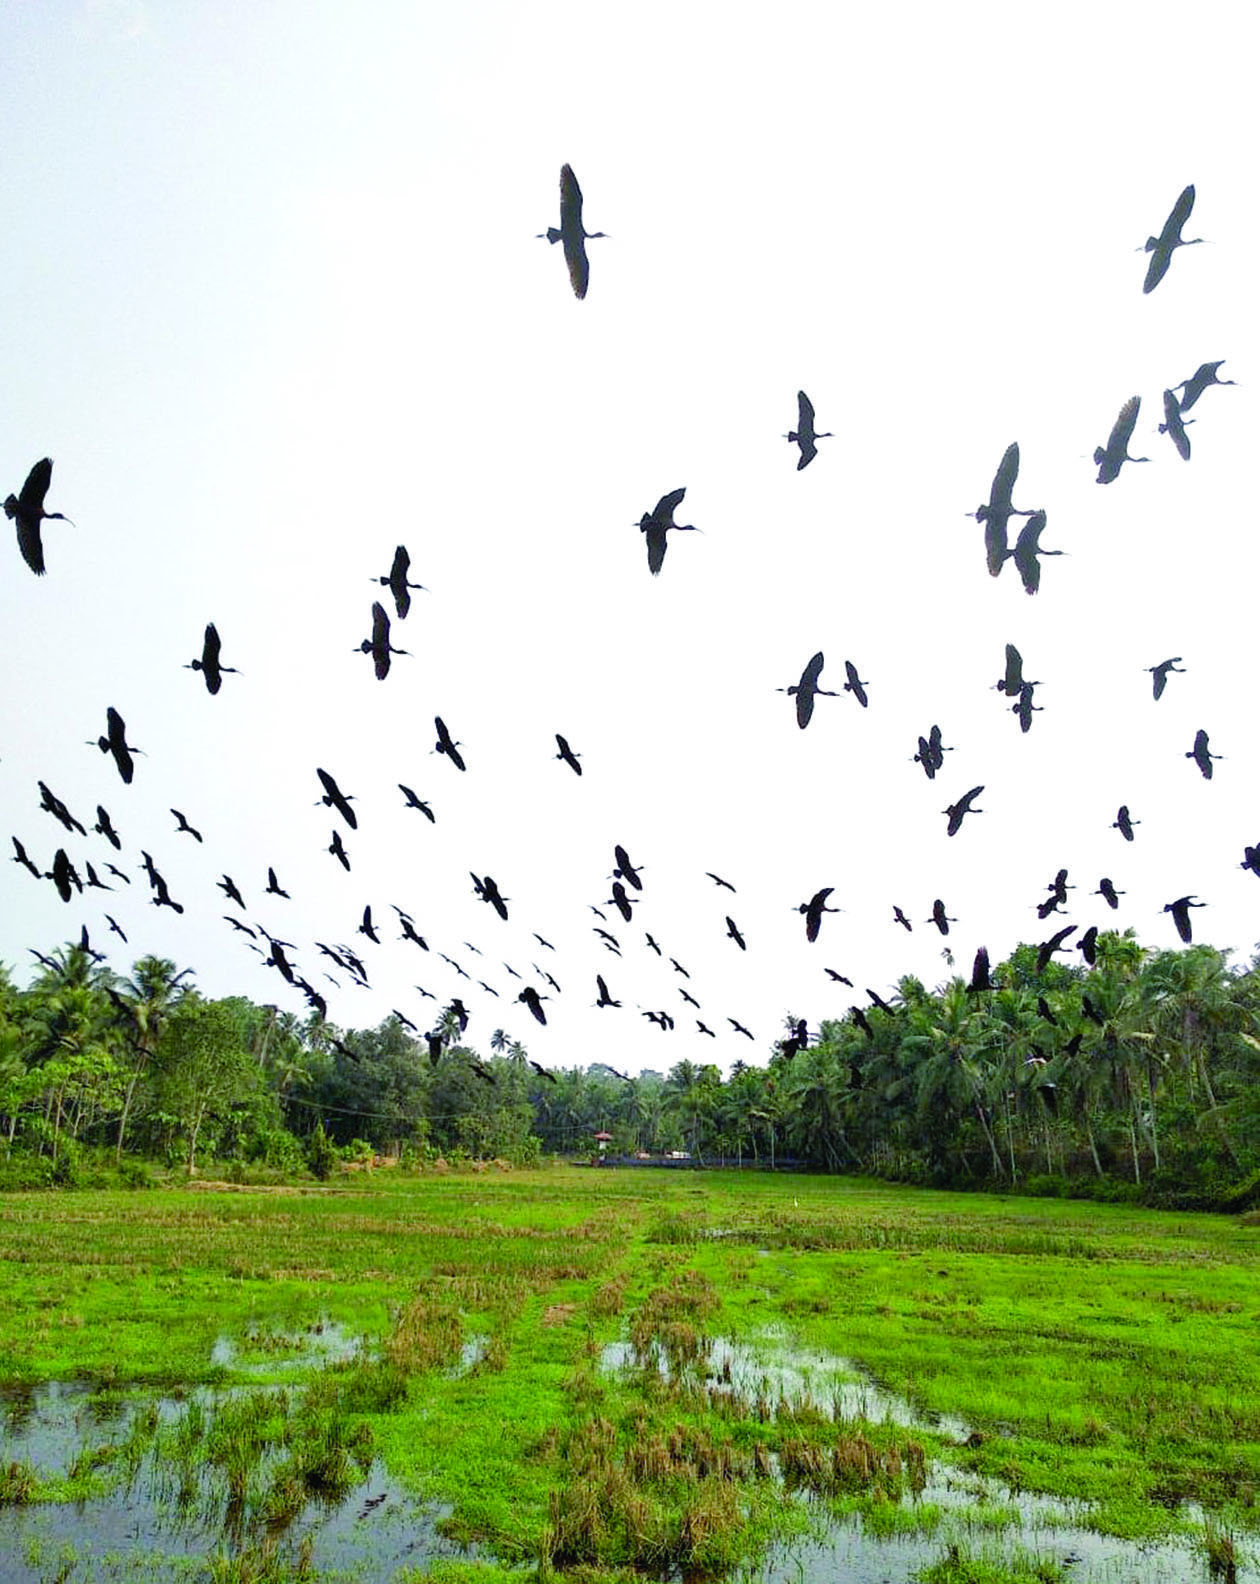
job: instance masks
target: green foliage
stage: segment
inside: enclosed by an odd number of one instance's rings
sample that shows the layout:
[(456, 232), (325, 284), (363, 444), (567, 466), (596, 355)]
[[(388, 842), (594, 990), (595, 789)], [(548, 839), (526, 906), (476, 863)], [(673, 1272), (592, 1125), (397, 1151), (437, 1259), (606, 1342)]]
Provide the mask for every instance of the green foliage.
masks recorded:
[(338, 1157), (337, 1149), (328, 1138), (324, 1130), (322, 1122), (318, 1122), (309, 1139), (306, 1152), (306, 1164), (312, 1175), (319, 1180), (325, 1180), (330, 1177)]

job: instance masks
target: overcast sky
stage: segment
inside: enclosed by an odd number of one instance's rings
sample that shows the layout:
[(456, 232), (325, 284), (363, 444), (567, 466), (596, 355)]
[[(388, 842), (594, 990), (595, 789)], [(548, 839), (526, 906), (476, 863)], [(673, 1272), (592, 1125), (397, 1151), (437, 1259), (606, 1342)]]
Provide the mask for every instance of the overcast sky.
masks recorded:
[[(268, 4), (176, 7), (102, 0), (13, 9), (0, 22), (5, 326), (0, 395), (0, 494), (54, 457), (46, 577), (35, 579), (0, 522), (0, 826), (48, 870), (58, 845), (116, 887), (64, 903), (16, 864), (0, 864), (0, 958), (25, 983), (32, 957), (87, 925), (118, 970), (149, 951), (193, 967), (203, 992), (305, 1006), (225, 922), (224, 872), (349, 1028), (401, 1009), (423, 1028), (454, 993), (471, 1007), (473, 1044), (502, 1025), (548, 1065), (764, 1061), (789, 1008), (816, 1024), (912, 972), (935, 987), (987, 945), (994, 959), (1065, 924), (1131, 927), (1151, 947), (1178, 944), (1163, 903), (1193, 893), (1195, 937), (1249, 956), (1260, 933), (1260, 882), (1238, 864), (1260, 834), (1255, 679), (1256, 504), (1247, 461), (1256, 431), (1254, 87), (1237, 5), (791, 7)], [(990, 578), (976, 511), (1011, 440), (1022, 450), (1015, 505), (1048, 512), (1041, 593), (1028, 598), (1012, 565)], [(357, 649), (399, 542), (421, 584), (384, 683)], [(584, 302), (540, 232), (558, 222), (562, 163), (582, 182), (592, 274)], [(1159, 432), (1162, 391), (1220, 357), (1237, 388), (1208, 390), (1194, 410), (1188, 464)], [(853, 659), (871, 699), (821, 698), (804, 733), (783, 693), (820, 648), (832, 689)], [(1145, 297), (1143, 245), (1191, 181), (1198, 199), (1167, 277)], [(1131, 450), (1152, 459), (1100, 487), (1091, 456), (1132, 394), (1143, 400)], [(688, 490), (660, 577), (650, 577), (638, 517), (678, 486)], [(1008, 641), (1020, 647), (1041, 708), (1026, 736), (995, 688)], [(348, 875), (327, 851), (337, 817), (317, 802), (319, 765), (357, 798)], [(38, 807), (41, 778), (89, 828), (103, 803), (125, 847), (70, 836)], [(111, 705), (144, 755), (129, 787), (93, 745)], [(642, 901), (630, 926), (608, 904), (615, 842), (643, 867)], [(789, 443), (799, 388), (834, 435), (802, 473)], [(233, 674), (213, 699), (189, 669), (211, 620)], [(560, 981), (543, 1029), (513, 998), (536, 964)], [(313, 941), (360, 946), (373, 989), (355, 990)], [(825, 885), (841, 911), (809, 946), (796, 907)], [(932, 783), (911, 757), (934, 721), (954, 749)], [(1040, 924), (1034, 907), (1061, 866), (1075, 887), (1062, 919)], [(151, 906), (140, 850), (149, 850), (185, 914)], [(507, 924), (474, 897), (469, 872), (492, 875), (510, 902)], [(977, 783), (981, 810), (950, 840), (943, 809)], [(466, 774), (431, 752), (438, 713), (464, 746)], [(1222, 759), (1209, 783), (1185, 757), (1200, 727)], [(1156, 704), (1145, 668), (1176, 654), (1186, 667)], [(400, 942), (391, 903), (408, 910), (432, 951)], [(582, 778), (554, 759), (557, 730), (582, 754)], [(1141, 823), (1131, 846), (1110, 826), (1122, 802)], [(436, 824), (404, 808), (399, 781), (432, 803)], [(956, 921), (947, 940), (926, 922), (938, 896)], [(441, 950), (501, 993), (495, 999), (437, 959)], [(1092, 893), (1105, 875), (1125, 894), (1114, 914)], [(621, 943), (620, 960), (600, 945), (592, 904)], [(598, 971), (623, 1009), (593, 1011)], [(385, 944), (354, 934), (368, 903)], [(269, 863), (293, 900), (263, 897)], [(666, 1035), (639, 1014), (660, 1008), (678, 1020)], [(205, 836), (176, 835), (173, 806)]]

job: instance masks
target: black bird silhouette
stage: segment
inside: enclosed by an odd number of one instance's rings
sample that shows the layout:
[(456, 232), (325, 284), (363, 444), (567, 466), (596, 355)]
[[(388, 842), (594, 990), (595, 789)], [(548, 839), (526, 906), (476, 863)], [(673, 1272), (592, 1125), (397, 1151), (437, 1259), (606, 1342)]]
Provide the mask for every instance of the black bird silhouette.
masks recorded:
[(39, 870), (37, 866), (28, 856), (22, 843), (15, 836), (11, 836), (11, 840), (16, 854), (10, 861), (20, 864), (26, 868), (34, 878), (38, 879), (47, 877)]
[(475, 982), (485, 991), (496, 998), (499, 998), (499, 992), (484, 981), (478, 980)]
[(553, 944), (548, 941), (536, 932), (531, 932), (542, 947), (554, 951), (556, 950)]
[(353, 795), (347, 795), (342, 793), (335, 779), (327, 771), (317, 767), (316, 774), (325, 792), (315, 806), (324, 805), (334, 809), (341, 814), (351, 829), (357, 830), (357, 816), (349, 805), (354, 800)]
[(436, 1001), (436, 996), (431, 992), (419, 985), (412, 987), (419, 993), (422, 998), (435, 999)]
[(996, 689), (1004, 693), (1008, 697), (1018, 697), (1025, 685), (1034, 686), (1038, 683), (1025, 684), (1022, 673), (1022, 656), (1014, 645), (1008, 643), (1005, 647), (1005, 674), (995, 685)]
[(832, 981), (841, 983), (851, 988), (853, 984), (852, 980), (841, 974), (837, 971), (827, 966), (824, 971)]
[(896, 922), (905, 928), (907, 932), (912, 932), (912, 924), (900, 906), (894, 905), (893, 909), (895, 922)]
[(921, 735), (917, 739), (918, 748), (916, 754), (912, 757), (912, 762), (919, 762), (929, 780), (933, 780), (940, 766), (928, 740)]
[(802, 1050), (807, 1048), (808, 1040), (807, 1024), (805, 1019), (800, 1019), (794, 1024), (788, 1037), (778, 1042), (778, 1048), (782, 1057), (787, 1060), (791, 1060)]
[(372, 920), (370, 904), (363, 909), (362, 921), (355, 931), (362, 934), (376, 945), (381, 943)]
[(1038, 995), (1037, 1001), (1038, 1014), (1046, 1021), (1058, 1027), (1058, 1021), (1044, 996)]
[(586, 296), (589, 280), (589, 266), (584, 241), (606, 237), (605, 233), (590, 233), (585, 230), (582, 217), (583, 196), (575, 174), (569, 165), (565, 163), (560, 172), (560, 228), (550, 227), (538, 237), (545, 236), (549, 243), (562, 242), (564, 255), (572, 287), (576, 297), (582, 299)]
[(578, 776), (582, 776), (582, 768), (579, 762), (581, 756), (572, 750), (566, 738), (557, 732), (555, 736), (559, 751), (554, 757), (567, 763)]
[(1196, 733), (1192, 750), (1188, 751), (1184, 756), (1194, 760), (1204, 778), (1211, 779), (1213, 775), (1212, 762), (1224, 756), (1210, 754), (1208, 743), (1208, 734), (1203, 729), (1199, 729)]
[(410, 941), (416, 944), (423, 950), (427, 952), (429, 948), (426, 940), (417, 933), (414, 926), (414, 920), (396, 905), (392, 904), (399, 918), (403, 934), (398, 938)]
[(981, 993), (989, 991), (993, 988), (990, 976), (990, 966), (988, 950), (982, 945), (977, 951), (975, 955), (971, 980), (968, 986), (969, 993)]
[(1260, 877), (1260, 843), (1255, 846), (1244, 846), (1244, 858), (1239, 866), (1245, 870), (1249, 870)]
[(186, 833), (192, 835), (199, 844), (203, 842), (202, 834), (188, 823), (185, 815), (179, 810), (171, 808), (170, 812), (175, 816), (178, 822), (176, 833)]
[(392, 655), (409, 655), (409, 652), (392, 646), (390, 642), (390, 620), (381, 602), (374, 602), (372, 608), (372, 634), (357, 646), (358, 651), (372, 656), (377, 680), (384, 680), (390, 671)]
[(324, 997), (312, 987), (305, 978), (298, 976), (296, 982), (298, 987), (301, 988), (308, 1004), (316, 1014), (320, 1022), (327, 1019), (327, 1003)]
[(865, 689), (869, 684), (860, 679), (857, 669), (851, 661), (845, 660), (845, 668), (847, 679), (844, 685), (844, 690), (852, 693), (861, 707), (866, 708), (868, 704), (868, 698)]
[(645, 933), (645, 939), (646, 943), (658, 956), (662, 955), (661, 949), (653, 937), (650, 933)]
[(1106, 1019), (1092, 1001), (1087, 994), (1082, 994), (1081, 1003), (1082, 1014), (1100, 1027), (1104, 1027)]
[(740, 1022), (728, 1016), (727, 1020), (735, 1031), (742, 1034), (746, 1037), (755, 1042), (753, 1034)]
[(424, 586), (408, 582), (407, 577), (410, 564), (409, 554), (405, 546), (400, 545), (396, 548), (389, 575), (371, 579), (389, 589), (394, 599), (397, 619), (405, 619), (408, 614), (411, 603), (410, 589), (424, 591)]
[(202, 657), (195, 659), (184, 667), (202, 673), (208, 691), (212, 696), (219, 692), (224, 674), (238, 674), (237, 669), (222, 665), (220, 661), (221, 642), (215, 623), (208, 623), (204, 632)]
[(1096, 447), (1093, 457), (1094, 462), (1100, 466), (1096, 482), (1106, 484), (1116, 480), (1124, 462), (1148, 462), (1148, 457), (1133, 457), (1128, 454), (1128, 445), (1132, 436), (1140, 407), (1140, 397), (1135, 395), (1123, 405), (1113, 426), (1106, 447)]
[(1118, 897), (1127, 893), (1117, 891), (1111, 879), (1104, 876), (1100, 881), (1099, 888), (1093, 894), (1101, 895), (1112, 909), (1118, 909)]
[(141, 752), (125, 742), (126, 729), (123, 719), (113, 707), (107, 707), (107, 735), (97, 738), (96, 743), (102, 753), (112, 755), (124, 783), (130, 784), (134, 774), (134, 764), (132, 755)]
[(1169, 659), (1153, 667), (1144, 668), (1153, 675), (1153, 698), (1158, 701), (1162, 696), (1170, 673), (1183, 674), (1185, 669), (1176, 663), (1183, 657), (1177, 656)]
[(861, 1008), (854, 1006), (849, 1009), (850, 1015), (855, 1026), (859, 1027), (869, 1040), (874, 1039), (874, 1032), (872, 1027)]
[(1077, 948), (1081, 953), (1085, 961), (1090, 967), (1096, 963), (1096, 954), (1098, 931), (1096, 926), (1091, 925), (1077, 943)]
[(296, 985), (296, 979), (292, 965), (288, 961), (284, 948), (287, 943), (283, 943), (266, 935), (270, 949), (270, 954), (263, 965), (275, 967), (288, 984)]
[(54, 856), (53, 867), (44, 877), (53, 880), (63, 902), (70, 902), (73, 891), (82, 892), (82, 881), (63, 848), (58, 848)]
[(968, 791), (962, 798), (942, 811), (948, 815), (947, 836), (953, 837), (961, 827), (964, 818), (969, 813), (984, 812), (974, 806), (974, 799), (983, 792), (984, 787), (982, 783)]
[(129, 942), (127, 936), (111, 915), (105, 914), (106, 919), (109, 926), (110, 932), (117, 934), (125, 944)]
[(934, 903), (931, 917), (926, 922), (935, 924), (942, 935), (946, 937), (949, 933), (949, 925), (957, 920), (947, 915), (945, 905), (941, 899), (937, 898)]
[(529, 1064), (538, 1076), (545, 1079), (554, 1085), (557, 1081), (555, 1074), (538, 1063), (531, 1058), (527, 1058)]
[(628, 924), (632, 919), (632, 902), (620, 881), (614, 881), (612, 889), (614, 895), (608, 900), (610, 904), (616, 906), (624, 921)]
[(15, 522), (19, 549), (28, 566), (37, 575), (44, 575), (45, 567), (41, 533), (42, 521), (54, 519), (70, 522), (62, 513), (44, 511), (44, 502), (50, 483), (53, 464), (51, 458), (45, 458), (33, 465), (19, 495), (9, 494), (4, 504), (6, 515)]
[(1149, 236), (1141, 251), (1152, 254), (1143, 284), (1143, 293), (1147, 294), (1154, 290), (1166, 273), (1176, 247), (1203, 243), (1203, 238), (1183, 239), (1180, 232), (1189, 217), (1195, 201), (1195, 187), (1191, 184), (1183, 190), (1165, 222), (1159, 237)]
[(86, 885), (89, 889), (94, 888), (112, 891), (113, 888), (101, 882), (90, 860), (86, 860), (85, 865), (85, 871), (87, 876)]
[(664, 1011), (645, 1011), (640, 1013), (656, 1024), (663, 1032), (672, 1031), (675, 1026), (675, 1022), (671, 1015)]
[(1189, 944), (1192, 940), (1192, 932), (1189, 911), (1191, 907), (1203, 907), (1207, 904), (1197, 903), (1192, 895), (1181, 897), (1163, 906), (1162, 912), (1171, 913), (1179, 935), (1183, 942)]
[(817, 940), (824, 912), (839, 912), (840, 910), (826, 906), (828, 897), (833, 893), (835, 887), (828, 887), (818, 890), (807, 902), (797, 905), (796, 910), (806, 919), (806, 939), (811, 943)]
[(706, 871), (706, 876), (714, 881), (718, 887), (729, 889), (734, 893), (736, 889), (732, 884), (714, 873), (710, 871)]
[(671, 957), (670, 960), (672, 966), (676, 972), (689, 979), (691, 977), (688, 971), (675, 958)]
[(289, 893), (280, 887), (274, 868), (268, 867), (268, 883), (265, 894), (273, 894), (289, 900)]
[(642, 890), (642, 883), (640, 877), (641, 865), (638, 870), (631, 863), (625, 848), (619, 844), (614, 846), (614, 854), (616, 866), (613, 873), (615, 878), (619, 878), (632, 886), (637, 890)]
[(600, 936), (605, 943), (610, 945), (619, 951), (619, 941), (614, 935), (602, 928), (598, 927), (593, 927), (593, 932)]
[(808, 725), (812, 715), (816, 696), (839, 697), (836, 692), (819, 688), (817, 682), (824, 663), (824, 653), (820, 651), (813, 655), (805, 667), (797, 684), (776, 690), (795, 697), (798, 726), (803, 729)]
[(1165, 421), (1158, 426), (1159, 432), (1168, 434), (1182, 460), (1189, 460), (1191, 455), (1191, 442), (1186, 430), (1186, 423), (1195, 421), (1182, 419), (1178, 398), (1170, 388), (1163, 391), (1163, 401)]
[(403, 1026), (409, 1029), (414, 1033), (419, 1033), (418, 1027), (413, 1021), (396, 1008), (391, 1008), (391, 1014)]
[(86, 829), (69, 811), (66, 805), (54, 795), (44, 782), (37, 781), (41, 796), (40, 809), (50, 813), (68, 830), (76, 831), (81, 835), (86, 836)]
[(331, 842), (327, 850), (335, 857), (348, 873), (351, 869), (350, 861), (343, 844), (339, 829), (334, 829)]
[(438, 716), (435, 719), (435, 727), (438, 734), (438, 740), (435, 746), (435, 751), (446, 755), (459, 771), (467, 770), (465, 762), (457, 749), (462, 745), (452, 739), (442, 717)]
[(545, 970), (541, 970), (535, 963), (535, 970), (540, 973), (541, 977), (545, 978), (552, 988), (558, 994), (562, 993), (561, 988), (553, 976)]
[(1133, 820), (1127, 805), (1121, 805), (1118, 811), (1116, 820), (1112, 824), (1112, 828), (1118, 829), (1123, 838), (1130, 843), (1134, 840), (1133, 826), (1142, 822)]
[(508, 899), (503, 898), (493, 877), (487, 875), (480, 880), (474, 873), (472, 877), (476, 893), (480, 899), (493, 907), (503, 921), (508, 921), (507, 903)]
[(1184, 390), (1180, 403), (1180, 410), (1183, 414), (1192, 408), (1209, 385), (1237, 385), (1235, 381), (1218, 379), (1217, 372), (1225, 360), (1201, 364), (1193, 376), (1172, 388)]
[(1064, 944), (1069, 936), (1076, 931), (1077, 926), (1069, 925), (1060, 930), (1048, 940), (1039, 945), (1037, 960), (1037, 971), (1042, 972), (1048, 965), (1053, 955), (1057, 952), (1064, 950)]
[(679, 987), (679, 992), (681, 996), (685, 1001), (696, 1009), (700, 1009), (700, 1004), (684, 987)]
[(727, 928), (727, 934), (738, 946), (742, 950), (746, 950), (746, 943), (740, 931), (730, 916), (725, 916), (725, 921)]
[(612, 998), (609, 992), (605, 981), (601, 975), (596, 975), (596, 981), (599, 994), (599, 998), (594, 1005), (599, 1008), (612, 1007), (621, 1007), (622, 1003)]
[(550, 998), (542, 996), (531, 986), (526, 986), (519, 994), (516, 999), (526, 1005), (539, 1023), (545, 1025), (547, 1020), (542, 1005), (542, 1001)]
[(866, 993), (870, 999), (873, 1005), (891, 1016), (895, 1016), (895, 1009), (879, 995), (868, 987)]
[(1039, 538), (1046, 525), (1047, 515), (1044, 510), (1037, 510), (1029, 516), (1017, 539), (1016, 546), (1010, 554), (1019, 572), (1026, 593), (1033, 596), (1038, 592), (1041, 574), (1040, 557), (1064, 555), (1062, 551), (1040, 548)]
[(461, 1035), (466, 1031), (469, 1020), (469, 1012), (460, 998), (456, 997), (451, 1000), (448, 1010), (454, 1013), (458, 1021)]
[(666, 552), (668, 531), (699, 531), (692, 525), (680, 525), (673, 521), (674, 512), (685, 496), (687, 488), (683, 487), (662, 496), (652, 512), (643, 514), (637, 525), (646, 536), (649, 570), (654, 575), (659, 574)]
[(256, 938), (256, 932), (233, 916), (223, 914), (222, 918), (232, 927), (238, 932), (246, 934), (251, 940)]
[(409, 787), (399, 783), (399, 788), (404, 794), (407, 807), (417, 809), (425, 815), (431, 823), (435, 823), (435, 818), (429, 805), (418, 798), (417, 794)]
[(699, 1032), (710, 1037), (716, 1038), (714, 1031), (710, 1029), (707, 1025), (700, 1020), (696, 1020), (697, 1028)]
[(130, 877), (111, 863), (106, 863), (105, 867), (124, 883), (130, 885), (131, 882)]
[(788, 433), (785, 437), (788, 441), (799, 445), (801, 455), (797, 464), (797, 471), (804, 469), (817, 453), (815, 443), (818, 438), (833, 437), (831, 432), (817, 432), (815, 428), (815, 413), (811, 400), (801, 390), (798, 394), (798, 421), (797, 430)]
[(993, 577), (999, 576), (1008, 554), (1008, 525), (1011, 515), (1031, 515), (1012, 506), (1012, 491), (1019, 472), (1020, 458), (1018, 443), (1012, 443), (1005, 451), (991, 485), (989, 501), (978, 508), (974, 514), (977, 521), (985, 524), (985, 541), (988, 570)]
[(1042, 707), (1034, 705), (1032, 701), (1035, 683), (1026, 682), (1020, 687), (1018, 702), (1010, 708), (1017, 715), (1022, 733), (1027, 733), (1030, 729), (1032, 722), (1032, 715), (1037, 712), (1042, 712)]
[(121, 851), (121, 842), (113, 827), (109, 814), (102, 806), (98, 805), (96, 810), (97, 816), (97, 822), (93, 828), (95, 832), (101, 834), (117, 850)]

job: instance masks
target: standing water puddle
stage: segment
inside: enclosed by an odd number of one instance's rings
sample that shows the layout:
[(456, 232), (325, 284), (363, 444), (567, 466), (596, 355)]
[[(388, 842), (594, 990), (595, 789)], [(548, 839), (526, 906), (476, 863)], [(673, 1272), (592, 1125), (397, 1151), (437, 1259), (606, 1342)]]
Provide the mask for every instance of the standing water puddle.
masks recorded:
[[(872, 1534), (858, 1513), (839, 1517), (820, 1500), (809, 1500), (821, 1528), (820, 1538), (777, 1546), (754, 1575), (760, 1584), (900, 1584), (939, 1559), (949, 1545), (1008, 1566), (1013, 1553), (1061, 1565), (1072, 1584), (1182, 1584), (1211, 1577), (1202, 1547), (1181, 1536), (1143, 1544), (1099, 1534), (1088, 1527), (1088, 1506), (1049, 1497), (1015, 1493), (936, 1461), (920, 1496), (902, 1504), (907, 1517), (919, 1516), (912, 1533)], [(963, 1443), (971, 1427), (955, 1416), (925, 1417), (906, 1399), (883, 1388), (848, 1359), (793, 1348), (783, 1335), (770, 1331), (755, 1345), (714, 1337), (698, 1365), (689, 1366), (713, 1395), (739, 1396), (762, 1422), (812, 1409), (838, 1423), (858, 1421), (927, 1432)], [(633, 1344), (617, 1340), (604, 1346), (600, 1364), (607, 1371), (630, 1372), (637, 1362)], [(1260, 1584), (1260, 1570), (1253, 1547), (1242, 1545), (1232, 1579), (1237, 1584)], [(1201, 1526), (1204, 1514), (1186, 1505), (1184, 1517)], [(656, 1366), (665, 1378), (671, 1373), (666, 1358), (659, 1355)]]

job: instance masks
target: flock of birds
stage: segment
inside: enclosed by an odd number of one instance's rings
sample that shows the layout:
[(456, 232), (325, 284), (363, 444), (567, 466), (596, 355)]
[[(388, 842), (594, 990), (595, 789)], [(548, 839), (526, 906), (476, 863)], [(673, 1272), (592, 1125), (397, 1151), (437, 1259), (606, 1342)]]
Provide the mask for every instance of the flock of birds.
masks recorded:
[[(472, 958), (433, 949), (409, 910), (393, 902), (400, 941), (443, 961), (470, 989), (452, 997), (414, 986), (442, 1012), (426, 1031), (400, 1008), (393, 1013), (406, 1028), (426, 1040), (433, 1061), (472, 1015), (462, 995), (513, 1000), (546, 1026), (546, 1003), (564, 993), (554, 973), (531, 961), (531, 978), (501, 956), (501, 971), (484, 967), (485, 949), (469, 940), (462, 945)], [(226, 871), (216, 883), (234, 912), (222, 914), (226, 924), (324, 1019), (329, 1009), (320, 974), (338, 988), (371, 984), (364, 947), (320, 939), (298, 947), (251, 916), (242, 887)], [(982, 527), (986, 570), (997, 578), (1010, 560), (1030, 596), (1040, 590), (1042, 558), (1063, 553), (1041, 547), (1047, 512), (1013, 506), (1020, 465), (1019, 446), (1007, 447), (975, 519)], [(602, 949), (622, 961), (646, 895), (642, 872), (622, 843), (611, 843), (610, 894), (587, 903), (596, 922), (590, 926)], [(371, 605), (371, 631), (353, 651), (371, 657), (377, 680), (386, 681), (395, 658), (409, 653), (392, 642), (396, 623), (407, 621), (414, 593), (428, 590), (410, 579), (411, 561), (405, 545), (398, 545), (389, 572), (372, 578), (392, 600), (393, 617), (381, 599)], [(132, 884), (132, 874), (103, 857), (104, 848), (74, 858), (59, 845), (46, 868), (30, 857), (26, 841), (13, 834), (13, 861), (41, 883), (49, 880), (66, 903), (90, 890), (108, 891)], [(4, 501), (23, 559), (34, 575), (45, 575), (44, 523), (71, 520), (46, 508), (54, 464), (46, 457), (33, 465), (20, 491)], [(567, 164), (560, 176), (560, 224), (539, 235), (561, 244), (573, 293), (582, 300), (591, 282), (586, 242), (605, 233), (585, 231), (581, 188)], [(777, 690), (791, 696), (799, 729), (810, 727), (817, 699), (850, 697), (861, 709), (869, 708), (868, 682), (851, 659), (844, 660), (845, 681), (838, 691), (821, 687), (824, 653), (816, 651), (793, 683)], [(1163, 393), (1164, 432), (1184, 460), (1191, 456), (1186, 417), (1210, 386), (1234, 384), (1219, 377), (1222, 361), (1206, 363)], [(353, 869), (346, 839), (360, 828), (355, 797), (324, 767), (314, 768), (322, 805), (336, 817), (327, 851), (347, 873)], [(1151, 293), (1165, 276), (1176, 249), (1201, 241), (1180, 236), (1194, 203), (1194, 187), (1185, 188), (1158, 235), (1145, 243), (1150, 261), (1142, 291)], [(662, 573), (670, 533), (701, 531), (674, 519), (687, 491), (677, 487), (639, 518), (651, 576)], [(39, 808), (74, 837), (101, 842), (117, 857), (125, 847), (108, 809), (98, 803), (92, 833), (41, 780)], [(1149, 461), (1128, 453), (1141, 403), (1135, 395), (1124, 403), (1106, 443), (1094, 452), (1100, 485), (1115, 482), (1125, 464)], [(1003, 672), (995, 684), (1026, 734), (1034, 724), (1036, 680), (1025, 679), (1020, 651), (1008, 643)], [(139, 748), (130, 743), (123, 714), (109, 705), (103, 734), (94, 742), (127, 787), (133, 782)], [(187, 663), (214, 696), (237, 668), (223, 664), (221, 636), (212, 621), (205, 625), (200, 654)], [(822, 439), (809, 396), (798, 392), (796, 427), (784, 437), (799, 449), (798, 472), (814, 462)], [(701, 1035), (716, 1039), (684, 963), (669, 955), (679, 999)], [(948, 747), (938, 723), (918, 739), (913, 759), (930, 781), (943, 771)], [(180, 914), (185, 910), (149, 853), (141, 847), (139, 867), (150, 887), (152, 905)], [(825, 885), (797, 905), (807, 943), (817, 943), (834, 888)], [(492, 875), (469, 871), (474, 896), (506, 923), (512, 901)], [(968, 817), (982, 815), (980, 783), (945, 806), (947, 838), (958, 835)], [(1043, 922), (1068, 906), (1068, 870), (1060, 868), (1035, 908)], [(434, 716), (435, 750), (456, 772), (468, 772), (466, 759), (442, 717)], [(1191, 910), (1205, 905), (1187, 894), (1164, 904), (1183, 942), (1192, 940)], [(1210, 751), (1207, 732), (1200, 729), (1186, 755), (1208, 780), (1219, 757)], [(1185, 671), (1176, 655), (1148, 667), (1158, 702), (1172, 675)], [(399, 781), (404, 808), (437, 825), (432, 801)], [(1068, 923), (1041, 944), (1038, 957), (1043, 967), (1079, 930)], [(379, 949), (382, 925), (368, 904), (353, 933)], [(557, 731), (554, 758), (580, 778), (582, 755)], [(637, 1010), (663, 1033), (677, 1027), (673, 1011), (641, 1004)], [(970, 985), (977, 992), (990, 988), (988, 953), (979, 948)], [(602, 974), (595, 975), (595, 1008), (622, 1008)], [(180, 810), (171, 808), (175, 833), (202, 844), (203, 834)], [(748, 935), (728, 912), (723, 936), (741, 953), (748, 950)], [(926, 922), (946, 937), (954, 920), (938, 897)], [(1105, 876), (1092, 893), (1114, 911), (1123, 893)], [(1090, 925), (1075, 943), (1085, 962), (1093, 962), (1099, 928)], [(1134, 841), (1136, 821), (1125, 804), (1113, 824), (1126, 842)], [(271, 867), (263, 896), (293, 901)], [(1244, 848), (1242, 866), (1260, 877), (1260, 844)], [(644, 930), (640, 950), (668, 956), (653, 934)], [(899, 904), (892, 907), (892, 921), (909, 932), (915, 924)], [(782, 1048), (805, 1047), (809, 1033), (801, 1024)], [(756, 1040), (746, 1024), (728, 1014), (731, 1033)], [(313, 950), (329, 967), (300, 966), (299, 955)], [(734, 883), (706, 870), (716, 889), (736, 893)], [(557, 950), (542, 934), (532, 930), (539, 954)], [(850, 1008), (854, 1023), (870, 1033), (862, 1007)], [(828, 980), (851, 987), (853, 981), (828, 966)], [(108, 929), (128, 942), (122, 926), (106, 911)], [(1014, 518), (1024, 519), (1013, 546), (1009, 535)], [(866, 991), (874, 1007), (886, 1005), (874, 990)], [(611, 926), (608, 909), (615, 911), (622, 933)], [(91, 951), (86, 925), (80, 942)]]

